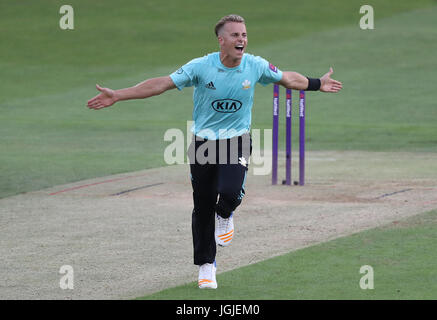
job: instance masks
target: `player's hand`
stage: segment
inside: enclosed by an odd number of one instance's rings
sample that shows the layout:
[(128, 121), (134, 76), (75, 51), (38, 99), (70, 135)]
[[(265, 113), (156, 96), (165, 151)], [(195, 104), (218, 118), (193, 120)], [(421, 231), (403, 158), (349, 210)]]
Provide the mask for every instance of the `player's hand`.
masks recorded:
[(96, 84), (96, 87), (100, 92), (101, 93), (89, 100), (87, 104), (88, 108), (98, 110), (112, 105), (117, 101), (116, 99), (114, 90), (107, 88), (103, 88)]
[(329, 92), (334, 93), (339, 92), (342, 88), (342, 83), (338, 81), (331, 78), (333, 71), (332, 66), (329, 71), (324, 75), (320, 78), (321, 82), (320, 91), (325, 92)]

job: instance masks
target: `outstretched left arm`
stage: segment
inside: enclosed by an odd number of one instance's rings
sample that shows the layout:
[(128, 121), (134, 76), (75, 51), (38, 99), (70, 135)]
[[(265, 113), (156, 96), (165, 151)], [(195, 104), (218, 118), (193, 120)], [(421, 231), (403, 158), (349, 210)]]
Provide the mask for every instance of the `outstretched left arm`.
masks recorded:
[[(277, 83), (289, 89), (304, 90), (308, 90), (309, 82), (308, 78), (296, 72), (284, 71), (282, 79)], [(320, 86), (319, 90), (323, 92), (329, 92), (334, 93), (339, 92), (342, 88), (342, 83), (338, 81), (331, 78), (333, 71), (332, 66), (329, 71), (324, 75), (320, 79)]]

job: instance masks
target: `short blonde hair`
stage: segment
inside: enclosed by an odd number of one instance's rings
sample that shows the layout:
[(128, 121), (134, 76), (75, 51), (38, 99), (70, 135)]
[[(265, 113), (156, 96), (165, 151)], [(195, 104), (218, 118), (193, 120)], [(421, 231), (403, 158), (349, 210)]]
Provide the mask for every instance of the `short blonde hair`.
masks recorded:
[(228, 22), (236, 22), (245, 24), (245, 22), (244, 18), (238, 15), (234, 14), (230, 14), (221, 18), (217, 23), (215, 27), (215, 33), (217, 37), (219, 33), (223, 26)]

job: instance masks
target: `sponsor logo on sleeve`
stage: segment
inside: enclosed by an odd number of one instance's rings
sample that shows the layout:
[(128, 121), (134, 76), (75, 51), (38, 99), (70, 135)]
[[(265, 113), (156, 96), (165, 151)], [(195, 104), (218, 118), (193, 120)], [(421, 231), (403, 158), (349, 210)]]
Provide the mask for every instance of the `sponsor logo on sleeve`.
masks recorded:
[(276, 73), (278, 72), (278, 71), (277, 67), (270, 63), (269, 64), (269, 69)]

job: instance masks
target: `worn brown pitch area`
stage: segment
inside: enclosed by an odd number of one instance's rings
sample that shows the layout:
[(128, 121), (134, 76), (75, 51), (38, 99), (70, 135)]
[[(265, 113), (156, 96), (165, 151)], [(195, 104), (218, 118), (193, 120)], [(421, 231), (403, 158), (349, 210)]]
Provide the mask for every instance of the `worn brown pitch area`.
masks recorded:
[[(1, 299), (121, 299), (137, 297), (179, 284), (196, 281), (198, 269), (192, 263), (191, 217), (192, 197), (188, 166), (180, 165), (153, 169), (78, 182), (6, 198), (0, 200), (0, 295)], [(218, 273), (311, 245), (371, 228), (395, 222), (407, 217), (437, 208), (437, 153), (419, 153), (332, 152), (307, 152), (307, 180), (305, 186), (271, 186), (269, 176), (254, 176), (251, 168), (246, 184), (246, 196), (235, 214), (235, 233), (232, 246), (224, 248), (219, 247), (217, 255)], [(64, 265), (72, 265), (74, 272), (74, 290), (62, 290), (58, 284), (62, 276), (58, 270)], [(298, 164), (293, 162), (293, 176), (298, 177)], [(280, 174), (284, 175), (282, 162)]]

